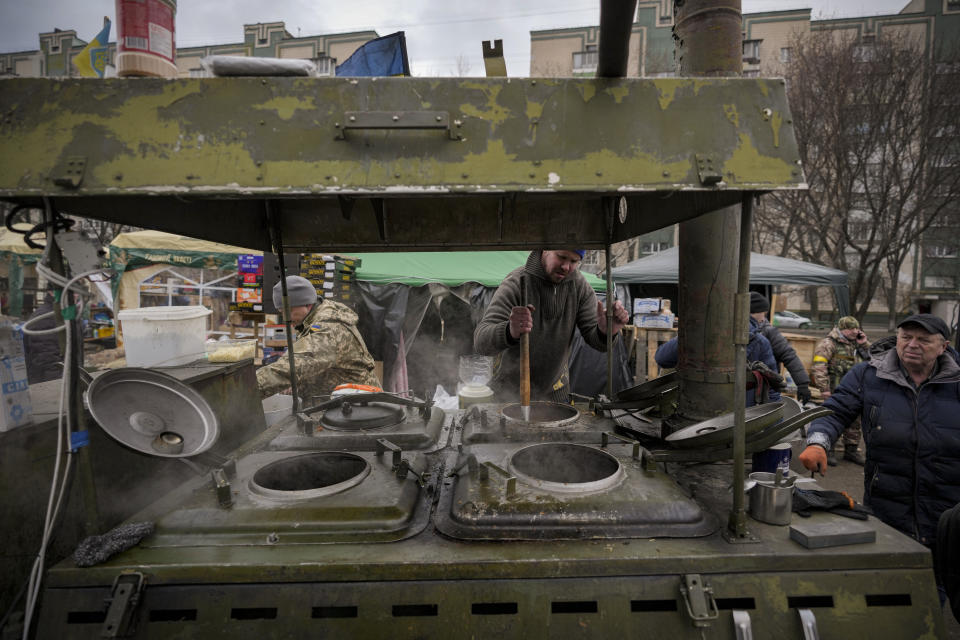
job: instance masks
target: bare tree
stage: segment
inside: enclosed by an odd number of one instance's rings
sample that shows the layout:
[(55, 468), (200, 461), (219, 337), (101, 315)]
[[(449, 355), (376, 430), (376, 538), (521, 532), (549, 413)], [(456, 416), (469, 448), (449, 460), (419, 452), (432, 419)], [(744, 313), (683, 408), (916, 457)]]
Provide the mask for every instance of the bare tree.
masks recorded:
[(467, 77), (471, 69), (471, 65), (468, 58), (463, 54), (459, 54), (455, 59), (453, 75), (457, 77)]
[(922, 234), (960, 195), (960, 174), (955, 103), (960, 92), (960, 75), (954, 65), (937, 64), (937, 60), (959, 58), (930, 52), (906, 35), (890, 30), (874, 41), (850, 37), (838, 32), (821, 31), (795, 38), (786, 72), (789, 98), (809, 190), (801, 192), (779, 192), (763, 198), (757, 212), (755, 231), (757, 246), (768, 250), (778, 246), (778, 253), (832, 266), (850, 273), (851, 302), (856, 316), (861, 319), (878, 290), (884, 290), (891, 326), (898, 311), (899, 271)]

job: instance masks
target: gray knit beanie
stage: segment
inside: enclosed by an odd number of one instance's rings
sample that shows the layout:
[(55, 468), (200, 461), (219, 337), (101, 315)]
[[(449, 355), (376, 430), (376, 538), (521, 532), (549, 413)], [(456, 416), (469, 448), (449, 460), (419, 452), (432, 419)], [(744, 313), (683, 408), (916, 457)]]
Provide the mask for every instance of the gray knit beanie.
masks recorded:
[[(298, 276), (288, 276), (286, 279), (290, 307), (305, 306), (312, 306), (317, 300), (318, 296), (315, 288), (313, 284), (305, 278)], [(272, 296), (275, 308), (282, 311), (282, 284), (279, 280), (273, 287)]]

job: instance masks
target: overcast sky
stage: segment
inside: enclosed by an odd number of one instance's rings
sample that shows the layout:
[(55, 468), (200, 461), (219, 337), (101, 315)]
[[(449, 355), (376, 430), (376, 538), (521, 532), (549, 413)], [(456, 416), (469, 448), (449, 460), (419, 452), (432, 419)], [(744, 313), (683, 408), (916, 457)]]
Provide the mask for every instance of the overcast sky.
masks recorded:
[[(599, 24), (599, 0), (435, 0), (348, 0), (342, 3), (329, 0), (180, 0), (176, 20), (176, 42), (179, 47), (241, 42), (245, 23), (284, 21), (291, 35), (313, 35), (373, 29), (382, 36), (402, 29), (406, 32), (409, 58), (414, 76), (483, 75), (481, 41), (503, 39), (508, 76), (529, 75), (530, 31)], [(39, 49), (38, 34), (56, 29), (75, 29), (79, 38), (89, 41), (101, 29), (103, 15), (114, 19), (115, 0), (0, 0), (0, 53)], [(741, 0), (744, 13), (790, 9), (811, 8), (813, 17), (844, 17), (899, 13), (909, 0)], [(465, 74), (457, 74), (458, 60), (467, 68)], [(110, 35), (111, 43), (117, 38), (115, 23)]]

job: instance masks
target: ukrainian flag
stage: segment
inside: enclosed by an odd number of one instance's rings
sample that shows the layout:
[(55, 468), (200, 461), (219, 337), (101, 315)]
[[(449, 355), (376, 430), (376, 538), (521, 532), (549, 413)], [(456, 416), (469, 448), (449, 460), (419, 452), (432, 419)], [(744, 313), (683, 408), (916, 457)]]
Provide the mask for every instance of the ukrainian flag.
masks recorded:
[(108, 17), (104, 17), (104, 25), (101, 31), (87, 45), (81, 52), (74, 56), (72, 60), (80, 75), (84, 77), (103, 77), (108, 57), (108, 42), (111, 23)]
[(343, 77), (396, 76), (402, 75), (406, 77), (410, 75), (404, 31), (401, 31), (369, 41), (356, 50), (343, 64), (337, 66), (335, 75)]

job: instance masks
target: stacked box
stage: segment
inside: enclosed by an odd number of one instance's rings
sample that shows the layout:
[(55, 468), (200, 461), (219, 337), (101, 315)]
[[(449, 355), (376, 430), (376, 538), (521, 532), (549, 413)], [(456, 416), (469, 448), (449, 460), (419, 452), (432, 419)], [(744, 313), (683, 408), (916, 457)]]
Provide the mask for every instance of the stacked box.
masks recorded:
[(659, 298), (636, 298), (633, 304), (633, 324), (638, 327), (645, 328), (672, 328), (674, 321), (674, 315), (670, 310), (670, 300)]
[(263, 255), (238, 255), (238, 278), (236, 296), (236, 301), (229, 304), (230, 311), (253, 312), (263, 312), (262, 296), (263, 286)]
[(352, 307), (356, 301), (356, 272), (361, 265), (361, 260), (357, 258), (335, 254), (304, 254), (301, 259), (300, 268), (301, 275), (311, 281), (317, 289), (318, 295), (326, 299), (332, 299)]
[(22, 341), (22, 334), (18, 326), (9, 318), (1, 318), (0, 323), (0, 432), (9, 430), (32, 423), (32, 408), (27, 377), (27, 370)]

